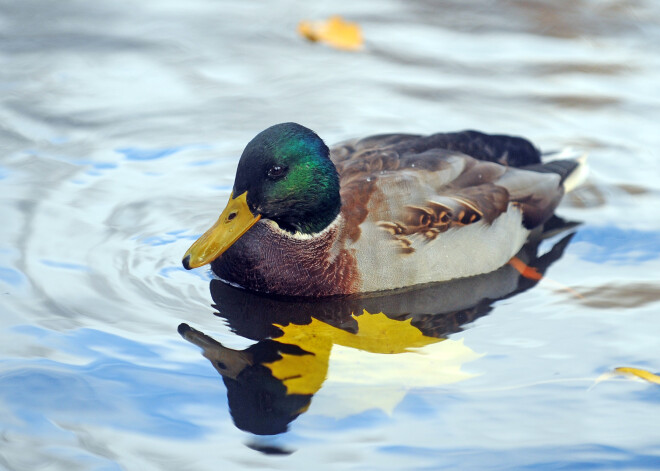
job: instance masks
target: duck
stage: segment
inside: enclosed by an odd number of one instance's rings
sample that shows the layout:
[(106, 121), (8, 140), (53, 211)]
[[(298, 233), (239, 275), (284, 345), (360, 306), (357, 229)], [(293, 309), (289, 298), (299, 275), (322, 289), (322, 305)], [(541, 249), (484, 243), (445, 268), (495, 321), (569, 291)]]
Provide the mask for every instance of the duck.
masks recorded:
[(318, 297), (372, 293), (447, 281), (492, 272), (506, 264), (553, 215), (564, 194), (584, 181), (586, 162), (581, 158), (559, 158), (543, 163), (540, 150), (523, 137), (488, 134), (473, 130), (425, 135), (394, 133), (353, 139), (329, 148), (315, 132), (295, 122), (276, 124), (257, 134), (246, 146), (240, 158), (230, 199), (216, 222), (187, 251), (181, 263), (188, 270), (210, 264), (214, 274), (223, 282), (259, 293), (299, 297)]

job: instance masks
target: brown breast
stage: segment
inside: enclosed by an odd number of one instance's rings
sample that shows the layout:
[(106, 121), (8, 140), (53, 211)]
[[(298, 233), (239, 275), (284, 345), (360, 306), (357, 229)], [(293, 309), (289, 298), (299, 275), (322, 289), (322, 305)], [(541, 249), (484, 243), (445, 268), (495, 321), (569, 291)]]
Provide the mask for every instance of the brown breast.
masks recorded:
[(268, 221), (261, 221), (253, 227), (220, 257), (212, 263), (212, 269), (221, 279), (234, 283), (251, 290), (291, 296), (324, 296), (353, 293), (357, 291), (359, 286), (359, 279), (355, 257), (351, 250), (345, 249), (339, 239), (342, 225), (334, 224), (314, 238), (300, 238), (284, 235)]

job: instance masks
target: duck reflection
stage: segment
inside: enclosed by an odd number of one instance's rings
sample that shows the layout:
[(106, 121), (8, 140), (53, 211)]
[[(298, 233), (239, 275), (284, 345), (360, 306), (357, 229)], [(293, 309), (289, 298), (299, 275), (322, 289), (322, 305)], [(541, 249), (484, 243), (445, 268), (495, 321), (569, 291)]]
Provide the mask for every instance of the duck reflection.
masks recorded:
[(179, 332), (185, 339), (201, 348), (203, 354), (222, 377), (226, 386), (230, 411), (235, 424), (239, 429), (259, 435), (271, 435), (285, 432), (289, 424), (308, 409), (314, 396), (326, 382), (332, 352), (333, 363), (339, 357), (338, 367), (331, 372), (336, 376), (351, 379), (342, 383), (349, 389), (355, 385), (370, 386), (372, 394), (368, 397), (357, 391), (350, 400), (337, 401), (330, 406), (355, 412), (375, 407), (391, 410), (406, 394), (402, 386), (429, 386), (459, 381), (471, 376), (460, 370), (461, 364), (480, 356), (459, 342), (445, 339), (450, 334), (459, 332), (463, 326), (489, 313), (495, 301), (513, 296), (536, 285), (549, 266), (561, 257), (574, 233), (564, 236), (545, 254), (538, 256), (538, 246), (544, 238), (573, 226), (555, 217), (545, 234), (524, 246), (510, 263), (489, 274), (427, 286), (366, 296), (339, 297), (317, 300), (274, 297), (237, 289), (217, 280), (211, 281), (210, 287), (218, 317), (223, 318), (234, 332), (257, 342), (245, 350), (231, 350), (207, 335), (185, 324), (179, 325)]

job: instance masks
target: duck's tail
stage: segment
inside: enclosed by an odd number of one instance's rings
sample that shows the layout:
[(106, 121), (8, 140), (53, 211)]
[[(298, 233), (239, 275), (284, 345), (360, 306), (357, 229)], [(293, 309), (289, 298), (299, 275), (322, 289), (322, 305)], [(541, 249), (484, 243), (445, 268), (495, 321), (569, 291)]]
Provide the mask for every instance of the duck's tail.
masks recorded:
[(524, 169), (544, 173), (553, 173), (557, 174), (561, 177), (560, 184), (563, 186), (565, 194), (573, 190), (584, 182), (588, 174), (587, 153), (579, 154), (570, 149), (566, 149), (560, 152), (543, 155), (551, 158), (550, 160), (540, 164), (536, 164), (524, 167)]
[(589, 172), (589, 168), (587, 160), (587, 154), (585, 153), (578, 157), (575, 161), (577, 165), (567, 176), (563, 178), (563, 184), (565, 192), (567, 193), (572, 191), (586, 181)]

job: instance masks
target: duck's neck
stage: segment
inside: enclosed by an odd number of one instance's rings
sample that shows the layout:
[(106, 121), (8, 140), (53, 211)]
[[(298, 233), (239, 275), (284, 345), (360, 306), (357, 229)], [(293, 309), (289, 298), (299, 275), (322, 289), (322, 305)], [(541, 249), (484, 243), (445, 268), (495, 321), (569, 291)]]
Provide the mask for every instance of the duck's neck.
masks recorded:
[(286, 216), (274, 220), (283, 229), (292, 233), (298, 232), (309, 235), (321, 232), (331, 224), (336, 218), (340, 211), (341, 203), (339, 192), (337, 191), (336, 195), (328, 199), (323, 205), (318, 207), (313, 211), (300, 211), (293, 207)]

